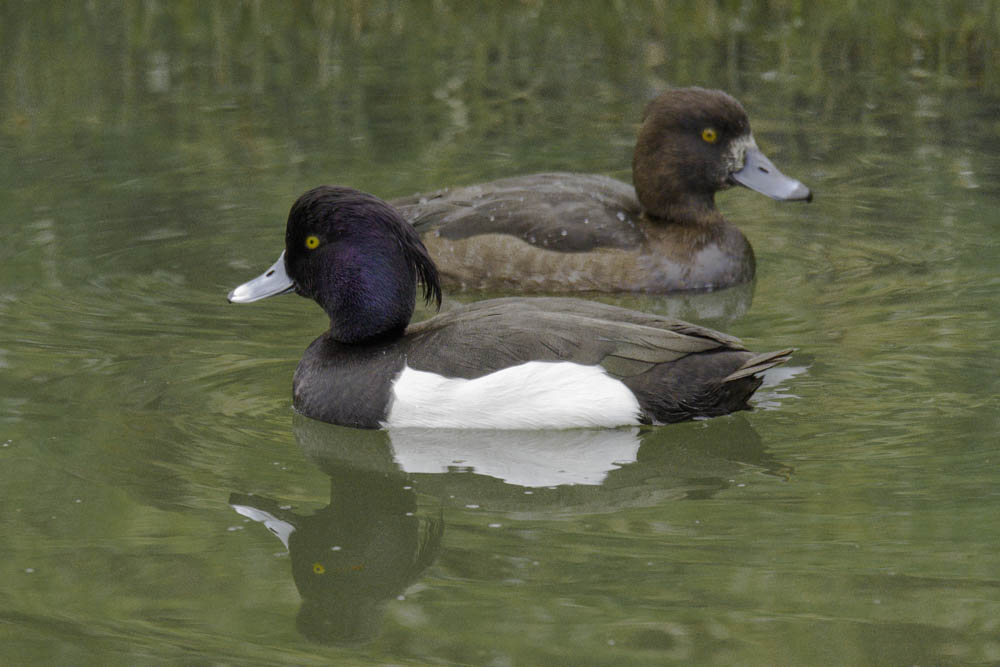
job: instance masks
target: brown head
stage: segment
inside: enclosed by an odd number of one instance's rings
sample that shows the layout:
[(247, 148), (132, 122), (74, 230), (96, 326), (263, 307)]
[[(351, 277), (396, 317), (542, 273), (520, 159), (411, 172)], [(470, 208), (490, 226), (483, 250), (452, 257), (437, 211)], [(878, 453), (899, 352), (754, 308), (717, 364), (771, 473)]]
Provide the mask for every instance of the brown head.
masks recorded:
[(714, 193), (739, 183), (775, 199), (812, 199), (809, 190), (799, 182), (781, 174), (757, 148), (746, 112), (738, 101), (722, 91), (697, 88), (668, 89), (648, 104), (638, 136), (633, 159), (633, 181), (639, 201), (649, 218), (679, 223), (709, 221), (719, 215), (715, 210)]

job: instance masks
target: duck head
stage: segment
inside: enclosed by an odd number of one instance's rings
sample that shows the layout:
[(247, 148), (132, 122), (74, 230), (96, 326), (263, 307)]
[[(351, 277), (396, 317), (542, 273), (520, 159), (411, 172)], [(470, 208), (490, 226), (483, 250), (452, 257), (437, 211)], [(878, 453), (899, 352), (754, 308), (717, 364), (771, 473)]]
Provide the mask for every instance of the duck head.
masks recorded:
[(441, 295), (437, 271), (417, 233), (391, 206), (376, 197), (353, 189), (333, 186), (320, 186), (305, 193), (293, 204), (288, 217), (284, 250), (274, 264), (262, 275), (233, 289), (228, 298), (231, 303), (246, 303), (292, 291), (315, 300), (331, 318), (330, 336), (340, 343), (370, 342), (402, 335), (414, 311), (418, 278), (423, 284), (423, 296), (428, 303), (435, 301), (440, 307)]
[(746, 112), (737, 100), (722, 91), (693, 88), (667, 90), (650, 102), (645, 111), (633, 158), (633, 180), (639, 201), (650, 217), (669, 220), (696, 218), (714, 210), (714, 192), (738, 184), (778, 200), (812, 200), (811, 190), (800, 182), (782, 174), (758, 148), (751, 132)]

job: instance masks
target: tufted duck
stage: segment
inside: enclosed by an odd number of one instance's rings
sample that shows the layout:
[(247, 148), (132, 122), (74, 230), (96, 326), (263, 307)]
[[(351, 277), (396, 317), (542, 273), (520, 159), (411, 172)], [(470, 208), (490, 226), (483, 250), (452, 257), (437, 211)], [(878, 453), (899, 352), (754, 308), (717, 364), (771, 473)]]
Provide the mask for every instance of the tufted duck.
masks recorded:
[(665, 91), (648, 104), (633, 155), (633, 187), (615, 179), (593, 174), (546, 173), (517, 177), (398, 199), (391, 202), (418, 230), (446, 285), (475, 289), (517, 289), (536, 292), (626, 291), (659, 293), (683, 290), (711, 290), (748, 282), (755, 276), (755, 258), (748, 240), (715, 209), (714, 192), (739, 184), (778, 200), (812, 200), (808, 187), (782, 174), (757, 147), (741, 103), (722, 91), (687, 88)]
[(244, 303), (291, 291), (316, 300), (330, 318), (330, 329), (308, 346), (293, 379), (294, 406), (307, 417), (355, 427), (559, 428), (675, 422), (741, 410), (761, 382), (759, 373), (788, 359), (791, 349), (755, 355), (730, 336), (678, 320), (583, 300), (551, 297), (497, 299), (477, 302), (409, 326), (420, 279), (425, 300), (441, 304), (437, 270), (416, 232), (389, 204), (371, 195), (343, 187), (321, 186), (302, 195), (290, 209), (283, 253), (265, 274), (232, 290), (229, 302)]

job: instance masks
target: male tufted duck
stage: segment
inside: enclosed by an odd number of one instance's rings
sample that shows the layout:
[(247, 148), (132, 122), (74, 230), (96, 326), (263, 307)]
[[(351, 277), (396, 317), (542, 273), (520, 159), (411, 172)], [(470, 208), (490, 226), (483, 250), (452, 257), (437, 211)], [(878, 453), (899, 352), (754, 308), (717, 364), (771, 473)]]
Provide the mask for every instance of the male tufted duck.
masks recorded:
[(438, 273), (416, 231), (387, 203), (371, 195), (343, 187), (321, 186), (302, 195), (290, 209), (283, 253), (265, 274), (232, 290), (229, 302), (244, 303), (291, 291), (316, 300), (330, 318), (330, 329), (308, 346), (293, 379), (294, 407), (308, 417), (354, 427), (560, 428), (678, 422), (700, 416), (715, 416), (746, 408), (748, 398), (762, 382), (759, 373), (788, 359), (791, 349), (757, 355), (744, 349), (737, 339), (686, 322), (583, 300), (563, 298), (506, 298), (476, 302), (410, 326), (419, 278), (425, 300), (441, 304)]
[(722, 91), (685, 88), (665, 91), (647, 105), (633, 156), (633, 186), (605, 176), (573, 173), (540, 173), (397, 199), (391, 202), (418, 230), (447, 285), (473, 289), (515, 289), (538, 292), (607, 291), (662, 292), (717, 289), (750, 281), (755, 275), (755, 258), (748, 240), (715, 209), (714, 192), (738, 184), (779, 200), (812, 200), (808, 187), (780, 173), (756, 146), (746, 113), (738, 101)]

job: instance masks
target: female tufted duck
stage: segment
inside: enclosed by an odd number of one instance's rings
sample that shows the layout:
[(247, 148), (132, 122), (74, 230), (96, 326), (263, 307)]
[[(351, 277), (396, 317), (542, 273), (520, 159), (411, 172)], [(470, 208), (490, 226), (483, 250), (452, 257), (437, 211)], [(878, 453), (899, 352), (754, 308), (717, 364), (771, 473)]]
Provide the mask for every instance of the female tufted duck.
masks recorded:
[(756, 272), (753, 250), (744, 235), (715, 209), (714, 192), (738, 184), (779, 200), (811, 200), (811, 191), (803, 184), (780, 173), (756, 146), (745, 111), (738, 101), (722, 91), (686, 88), (666, 91), (647, 105), (633, 156), (633, 187), (606, 176), (570, 173), (541, 173), (403, 198), (391, 202), (416, 227), (447, 284), (470, 289), (516, 289), (539, 292), (600, 291), (662, 292), (717, 289), (750, 281)]
[(745, 350), (736, 338), (685, 322), (593, 302), (564, 298), (507, 298), (477, 302), (410, 326), (419, 278), (426, 301), (441, 303), (438, 272), (413, 227), (385, 202), (369, 194), (342, 187), (321, 186), (303, 194), (289, 211), (284, 252), (267, 272), (230, 292), (229, 302), (245, 303), (293, 290), (317, 301), (330, 318), (330, 329), (308, 346), (293, 378), (294, 407), (307, 416), (337, 424), (360, 427), (560, 428), (678, 422), (700, 416), (715, 416), (746, 408), (746, 401), (763, 380), (757, 374), (788, 359), (791, 349), (757, 355)]

